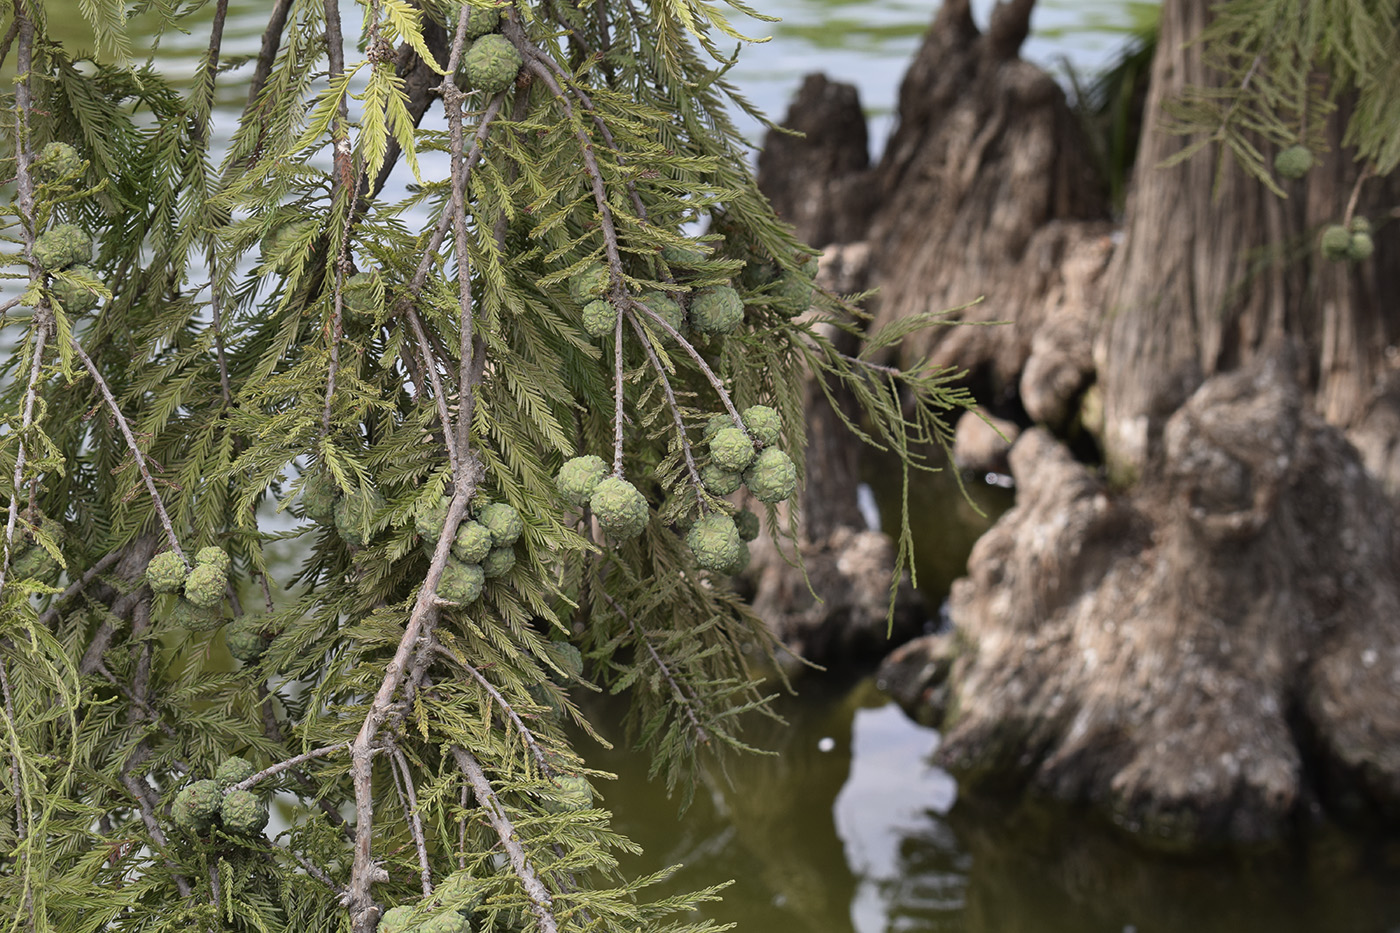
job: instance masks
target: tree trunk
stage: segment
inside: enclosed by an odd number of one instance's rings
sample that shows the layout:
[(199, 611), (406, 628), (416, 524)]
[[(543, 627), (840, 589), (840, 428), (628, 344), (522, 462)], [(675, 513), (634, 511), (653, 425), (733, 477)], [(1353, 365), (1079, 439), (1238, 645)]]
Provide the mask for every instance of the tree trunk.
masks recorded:
[[(1169, 0), (1163, 6), (1134, 187), (1129, 196), (1123, 243), (1109, 270), (1107, 318), (1095, 355), (1105, 403), (1104, 445), (1112, 474), (1127, 482), (1149, 465), (1159, 447), (1163, 423), (1207, 377), (1245, 365), (1262, 353), (1274, 352), (1287, 337), (1302, 349), (1300, 378), (1326, 420), (1345, 429), (1362, 421), (1372, 404), (1372, 393), (1388, 373), (1386, 350), (1400, 328), (1393, 288), (1387, 299), (1377, 285), (1400, 277), (1400, 253), (1380, 235), (1372, 260), (1356, 264), (1324, 262), (1316, 246), (1320, 227), (1341, 219), (1359, 172), (1350, 150), (1341, 149), (1338, 114), (1328, 129), (1334, 147), (1305, 178), (1283, 183), (1289, 199), (1279, 198), (1213, 146), (1180, 164), (1162, 168), (1161, 163), (1188, 145), (1189, 139), (1163, 131), (1164, 105), (1188, 87), (1220, 84), (1221, 76), (1204, 66), (1201, 45), (1193, 41), (1209, 20), (1212, 0)], [(1368, 216), (1395, 203), (1395, 182), (1372, 180), (1362, 187), (1357, 213)]]
[(1013, 413), (1020, 375), (1039, 325), (1057, 314), (1053, 296), (1061, 287), (1065, 258), (1107, 234), (1108, 197), (1081, 130), (1054, 78), (1016, 56), (1028, 29), (1032, 2), (998, 3), (985, 34), (974, 25), (968, 0), (950, 0), (942, 6), (904, 78), (899, 95), (899, 123), (875, 172), (874, 186), (881, 203), (869, 230), (874, 284), (880, 288), (876, 324), (984, 300), (961, 314), (962, 321), (1015, 321), (1008, 326), (935, 328), (914, 334), (901, 348), (901, 362), (908, 364), (929, 357), (934, 364), (969, 369), (973, 388), (982, 404)]
[(1166, 0), (1123, 240), (1111, 262), (1094, 355), (1113, 488), (1043, 429), (1023, 433), (1010, 456), (1018, 505), (979, 541), (949, 602), (957, 636), (911, 645), (886, 669), (902, 697), (946, 715), (938, 760), (958, 772), (964, 786), (1034, 787), (1052, 797), (1095, 805), (1131, 831), (1171, 846), (1274, 838), (1315, 805), (1368, 820), (1400, 817), (1400, 657), (1397, 510), (1338, 427), (1360, 446), (1371, 470), (1399, 462), (1400, 388), (1392, 374), (1400, 263), (1393, 227), (1380, 215), (1398, 200), (1395, 179), (1368, 180), (1358, 190), (1357, 213), (1377, 220), (1374, 256), (1353, 264), (1323, 262), (1316, 242), (1322, 226), (1342, 220), (1358, 178), (1351, 154), (1338, 146), (1345, 114), (1334, 115), (1332, 151), (1282, 199), (1209, 149), (1174, 167), (1160, 165), (1187, 142), (1162, 130), (1164, 104), (1188, 86), (1220, 85), (1193, 41), (1208, 21), (1211, 0)]

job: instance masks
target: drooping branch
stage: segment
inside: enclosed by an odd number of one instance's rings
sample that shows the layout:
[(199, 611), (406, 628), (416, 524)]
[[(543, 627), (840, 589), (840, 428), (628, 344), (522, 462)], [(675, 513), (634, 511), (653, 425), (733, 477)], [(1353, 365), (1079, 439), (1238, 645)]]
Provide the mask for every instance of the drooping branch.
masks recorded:
[(371, 933), (377, 918), (371, 891), (372, 885), (386, 875), (372, 857), (374, 813), (372, 766), (378, 735), (395, 703), (395, 698), (420, 639), (429, 634), (439, 611), (438, 585), (449, 557), (456, 530), (466, 512), (471, 493), (459, 487), (449, 503), (445, 521), (427, 573), (416, 598), (403, 634), (350, 749), (352, 758), (351, 773), (355, 799), (355, 847), (347, 903), (354, 933)]
[(394, 772), (397, 778), (396, 785), (402, 796), (402, 801), (406, 819), (410, 827), (419, 859), (421, 888), (425, 897), (431, 896), (433, 892), (432, 872), (428, 856), (425, 836), (411, 769), (402, 751), (396, 746), (390, 746), (390, 752)]
[(553, 770), (543, 749), (539, 746), (533, 732), (515, 711), (514, 707), (477, 668), (462, 657), (439, 644), (435, 646), (438, 652), (466, 670), (500, 708), (520, 733), (541, 771), (547, 776), (552, 774)]
[(707, 510), (702, 493), (704, 487), (694, 460), (692, 447), (686, 432), (680, 409), (665, 368), (642, 327), (631, 315), (626, 315), (634, 330), (662, 384), (669, 408), (672, 413), (687, 470), (693, 485), (697, 492), (697, 500), (702, 514)]
[(293, 0), (274, 0), (262, 38), (254, 72), (250, 81), (248, 100), (244, 113), (245, 121), (249, 112), (256, 102), (272, 70), (280, 45), (281, 36), (284, 31)]
[[(19, 728), (15, 715), (13, 697), (8, 675), (8, 658), (0, 655), (0, 692), (3, 696), (3, 706), (6, 723), (6, 731), (10, 746), (11, 760), (10, 768), (15, 812), (15, 832), (17, 842), (22, 845), (28, 836), (28, 820), (25, 805), (26, 796), (23, 791), (21, 771), (25, 768), (25, 761), (19, 741)], [(9, 652), (10, 642), (0, 642), (0, 647)]]
[[(415, 297), (420, 294), (431, 271), (439, 249), (453, 223), (451, 204), (440, 216), (424, 250), (409, 286), (409, 292)], [(504, 103), (504, 94), (499, 94), (491, 100), (482, 115), (473, 139), (473, 143), (463, 162), (463, 192), (471, 172), (482, 157), (484, 144), (492, 126)], [(456, 198), (459, 192), (454, 182), (452, 197)]]
[(675, 699), (685, 712), (700, 740), (707, 745), (710, 739), (708, 732), (701, 723), (695, 711), (696, 699), (693, 694), (685, 690), (672, 674), (670, 667), (653, 646), (646, 632), (642, 631), (614, 598), (599, 586), (598, 591), (625, 622), (632, 633), (646, 648), (650, 657), (666, 681)]
[[(21, 3), (17, 1), (14, 7), (15, 22), (18, 26), (18, 79), (16, 83), (16, 121), (15, 142), (17, 203), (20, 216), (23, 253), (29, 265), (31, 286), (42, 272), (33, 259), (34, 231), (34, 192), (30, 168), (32, 157), (29, 147), (28, 119), (32, 104), (30, 85), (34, 36), (34, 27)], [(25, 440), (32, 424), (44, 349), (52, 323), (52, 316), (45, 302), (41, 301), (33, 320), (35, 338), (28, 382), (22, 405), (21, 426), (5, 533), (3, 560), (0, 560), (0, 593), (4, 589), (12, 552), (27, 454)]]
[(51, 315), (46, 306), (42, 305), (35, 313), (35, 338), (28, 382), (23, 402), (20, 437), (17, 447), (12, 489), (5, 531), (4, 558), (0, 563), (0, 591), (3, 591), (13, 551), (14, 536), (19, 512), (19, 497), (23, 484), (27, 453), (24, 439), (33, 423), (34, 406), (37, 396), (43, 353), (52, 323)]
[(624, 403), (623, 312), (619, 306), (614, 329), (614, 416), (613, 421), (614, 437), (613, 475), (622, 476), (624, 428)]
[(469, 439), (475, 404), (474, 384), (479, 377), (473, 370), (477, 353), (466, 213), (468, 175), (467, 160), (464, 155), (463, 114), (464, 95), (453, 79), (465, 46), (471, 6), (462, 5), (441, 90), (449, 128), (452, 193), (448, 209), (452, 215), (459, 295), (459, 342), (458, 417), (456, 437), (451, 441), (457, 448), (459, 462), (465, 462), (470, 456)]
[(350, 749), (349, 743), (341, 743), (321, 747), (274, 764), (231, 786), (230, 789), (236, 789), (245, 790), (268, 778), (287, 770), (292, 769), (308, 761), (327, 756), (336, 752)]
[(79, 357), (100, 391), (126, 441), (145, 484), (172, 550), (189, 566), (189, 561), (180, 546), (178, 539), (147, 465), (145, 456), (142, 452), (131, 429), (110, 389), (93, 362), (76, 339), (72, 339), (70, 343), (74, 353)]
[(558, 927), (553, 911), (553, 898), (540, 880), (539, 875), (520, 842), (519, 834), (504, 809), (479, 763), (469, 751), (454, 745), (451, 751), (505, 851), (513, 871), (530, 901), (530, 907), (542, 933), (557, 933)]
[(628, 298), (630, 306), (645, 313), (650, 320), (674, 340), (693, 360), (714, 389), (736, 425), (742, 430), (746, 430), (741, 417), (726, 387), (696, 348), (671, 324), (642, 301)]

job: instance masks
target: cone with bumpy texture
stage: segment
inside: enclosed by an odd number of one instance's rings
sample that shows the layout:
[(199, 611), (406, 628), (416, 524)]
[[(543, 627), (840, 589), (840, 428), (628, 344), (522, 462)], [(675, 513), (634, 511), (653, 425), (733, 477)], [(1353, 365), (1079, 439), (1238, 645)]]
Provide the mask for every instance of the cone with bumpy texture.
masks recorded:
[(492, 503), (480, 509), (476, 520), (486, 527), (490, 533), (494, 547), (507, 547), (513, 545), (523, 532), (523, 521), (515, 508), (505, 503)]
[(747, 543), (741, 539), (738, 550), (733, 560), (718, 572), (728, 576), (733, 576), (742, 573), (747, 567), (750, 561), (750, 551)]
[(87, 231), (73, 224), (59, 224), (37, 238), (33, 248), (34, 259), (46, 271), (62, 270), (72, 265), (91, 261), (92, 241)]
[(770, 447), (762, 451), (749, 469), (744, 474), (745, 483), (756, 498), (766, 503), (773, 503), (785, 500), (795, 491), (797, 480), (795, 464), (783, 451)]
[(488, 94), (497, 94), (509, 88), (514, 82), (523, 62), (520, 53), (508, 39), (496, 34), (487, 34), (475, 41), (463, 57), (463, 69), (469, 85)]
[(456, 911), (448, 911), (434, 916), (417, 927), (414, 933), (472, 933), (472, 927), (468, 918)]
[(1282, 177), (1289, 179), (1299, 179), (1310, 170), (1314, 163), (1313, 155), (1305, 146), (1295, 145), (1282, 150), (1276, 154), (1274, 161), (1275, 172)]
[(74, 175), (81, 168), (81, 160), (77, 151), (69, 144), (55, 141), (45, 145), (33, 163), (33, 167), (45, 180), (56, 180)]
[(344, 308), (352, 313), (365, 316), (372, 316), (382, 308), (378, 276), (370, 272), (359, 272), (345, 279), (342, 291)]
[(581, 653), (577, 647), (570, 643), (556, 640), (551, 642), (552, 647), (556, 650), (560, 666), (569, 677), (575, 679), (581, 678), (583, 673), (583, 659)]
[(590, 505), (605, 533), (616, 539), (636, 538), (646, 526), (649, 515), (648, 501), (632, 484), (618, 477), (607, 477), (599, 483), (590, 499)]
[(736, 427), (728, 427), (719, 431), (710, 439), (709, 448), (714, 462), (723, 469), (733, 472), (742, 472), (753, 462), (755, 454), (754, 445), (746, 433)]
[(710, 417), (703, 430), (702, 437), (708, 443), (719, 431), (729, 427), (734, 427), (735, 423), (731, 416), (726, 413), (719, 413)]
[(376, 929), (376, 933), (408, 933), (411, 926), (412, 908), (404, 905), (391, 908), (383, 914)]
[[(67, 314), (81, 314), (96, 308), (100, 300), (98, 294), (89, 287), (69, 279), (56, 276), (51, 281), (51, 290), (54, 297)], [(88, 266), (80, 263), (64, 270), (65, 274), (90, 279), (97, 279), (97, 273)]]
[(597, 486), (607, 474), (608, 470), (605, 460), (595, 455), (586, 455), (569, 459), (561, 467), (556, 477), (556, 487), (562, 499), (571, 505), (578, 507), (586, 505)]
[(337, 531), (346, 543), (356, 547), (365, 547), (374, 535), (376, 518), (386, 503), (377, 490), (370, 489), (363, 492), (348, 494), (338, 501), (335, 508), (335, 525)]
[(230, 628), (225, 634), (226, 645), (234, 659), (248, 665), (255, 664), (265, 652), (271, 640), (252, 624), (239, 624)]
[(174, 624), (191, 631), (210, 631), (219, 627), (224, 621), (217, 604), (213, 607), (200, 606), (182, 596), (176, 599), (170, 613), (170, 619)]
[(1351, 234), (1346, 227), (1336, 223), (1326, 228), (1321, 236), (1320, 245), (1323, 256), (1330, 261), (1341, 261), (1348, 258), (1351, 240)]
[(777, 444), (780, 438), (781, 424), (780, 416), (776, 410), (766, 405), (754, 405), (742, 411), (742, 419), (749, 432), (758, 443), (764, 446), (771, 446)]
[(725, 470), (717, 464), (712, 463), (705, 466), (701, 471), (701, 480), (706, 489), (714, 495), (724, 496), (735, 492), (742, 484), (742, 473), (735, 471)]
[(815, 287), (814, 282), (811, 278), (800, 273), (784, 273), (773, 291), (773, 295), (778, 299), (778, 308), (787, 318), (796, 317), (807, 312), (811, 308)]
[(218, 565), (206, 563), (201, 564), (197, 563), (186, 579), (184, 589), (185, 595), (189, 602), (198, 608), (213, 609), (221, 605), (224, 598), (227, 582), (227, 575)]
[(614, 333), (618, 316), (616, 309), (610, 302), (602, 299), (596, 299), (587, 303), (582, 310), (582, 322), (585, 332), (596, 339)]
[(466, 520), (460, 524), (452, 546), (452, 555), (459, 561), (469, 564), (480, 563), (490, 551), (493, 545), (491, 532), (483, 525), (473, 520)]
[(308, 477), (302, 487), (301, 495), (303, 510), (306, 517), (320, 524), (329, 524), (333, 522), (335, 505), (339, 490), (326, 471), (317, 470)]
[(229, 791), (224, 797), (220, 809), (220, 816), (224, 826), (230, 832), (242, 835), (252, 835), (261, 833), (268, 823), (269, 815), (267, 807), (251, 792), (246, 790)]
[(434, 544), (441, 534), (445, 523), (450, 501), (447, 496), (441, 496), (431, 499), (421, 500), (415, 505), (414, 512), (415, 529), (426, 541), (430, 539)]
[(587, 809), (593, 805), (593, 792), (587, 779), (581, 775), (564, 775), (557, 779), (557, 787), (547, 799), (545, 805), (550, 812), (557, 813)]
[[(500, 24), (500, 10), (492, 8), (488, 8), (472, 5), (469, 11), (466, 29), (466, 39), (474, 40), (489, 33), (496, 31)], [(450, 36), (454, 34), (458, 20), (460, 7), (454, 9), (447, 23)]]
[(707, 254), (701, 250), (684, 247), (667, 246), (663, 249), (661, 254), (664, 261), (671, 266), (693, 266), (703, 262)]
[(30, 579), (52, 584), (57, 578), (61, 569), (59, 564), (43, 547), (36, 544), (19, 552), (11, 564), (12, 576), (17, 579)]
[(730, 286), (712, 286), (697, 293), (691, 304), (690, 312), (692, 325), (701, 332), (712, 334), (725, 334), (733, 331), (742, 320), (744, 315), (744, 306), (739, 294)]
[(224, 797), (223, 791), (214, 780), (202, 779), (194, 782), (178, 793), (172, 807), (172, 816), (177, 826), (187, 831), (199, 833), (207, 829), (220, 810)]
[[(665, 293), (658, 291), (651, 291), (642, 295), (638, 300), (663, 320), (670, 328), (678, 333), (682, 331), (685, 321), (684, 312), (679, 304)], [(669, 338), (670, 334), (654, 322), (648, 315), (648, 322), (661, 338)]]
[(483, 573), (486, 578), (491, 579), (503, 576), (511, 571), (515, 565), (516, 559), (513, 547), (500, 547), (492, 549), (483, 561), (481, 565)]
[(241, 782), (253, 776), (256, 772), (254, 766), (247, 760), (239, 756), (233, 756), (224, 760), (219, 766), (215, 773), (214, 779), (220, 788), (226, 790), (233, 785)]
[(205, 565), (215, 567), (218, 571), (226, 576), (231, 566), (231, 558), (224, 550), (216, 546), (206, 546), (195, 553), (194, 562), (196, 566)]
[(599, 262), (594, 261), (584, 265), (579, 271), (569, 279), (569, 291), (576, 304), (583, 304), (604, 295), (610, 284), (610, 275), (606, 266)]
[(437, 595), (444, 600), (461, 605), (465, 605), (475, 601), (482, 593), (485, 577), (481, 566), (474, 564), (465, 564), (453, 559), (449, 559), (444, 569), (437, 588)]
[(187, 569), (181, 557), (173, 551), (167, 551), (155, 556), (148, 565), (146, 573), (147, 582), (153, 592), (159, 594), (175, 593), (180, 591), (184, 585), (187, 575)]
[(686, 535), (686, 542), (695, 556), (697, 564), (702, 568), (714, 571), (722, 571), (733, 563), (739, 555), (743, 543), (734, 522), (729, 516), (716, 513), (711, 513), (698, 520)]

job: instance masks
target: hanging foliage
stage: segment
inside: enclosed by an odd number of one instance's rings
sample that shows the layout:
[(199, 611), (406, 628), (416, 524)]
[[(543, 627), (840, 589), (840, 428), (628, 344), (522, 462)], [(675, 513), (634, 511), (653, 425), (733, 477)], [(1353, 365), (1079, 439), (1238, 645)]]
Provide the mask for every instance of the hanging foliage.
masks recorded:
[[(276, 0), (256, 59), (220, 58), (226, 3), (139, 4), (155, 34), (212, 26), (208, 50), (187, 82), (139, 61), (120, 0), (78, 3), (100, 41), (100, 59), (80, 59), (55, 36), (45, 3), (19, 0), (9, 15), (3, 62), (16, 76), (5, 126), (10, 299), (5, 303), (0, 498), (7, 506), (0, 579), (0, 677), (7, 770), (0, 792), (0, 897), (8, 930), (707, 930), (690, 912), (716, 891), (656, 899), (617, 866), (632, 844), (609, 829), (606, 776), (587, 767), (570, 738), (593, 730), (575, 703), (589, 689), (627, 695), (634, 736), (683, 799), (699, 763), (744, 745), (739, 720), (766, 705), (759, 674), (771, 637), (726, 582), (744, 562), (757, 518), (722, 496), (747, 485), (774, 536), (793, 537), (775, 506), (792, 495), (805, 467), (801, 385), (809, 373), (845, 384), (865, 407), (855, 435), (906, 456), (946, 435), (945, 412), (967, 402), (938, 370), (899, 371), (836, 352), (830, 329), (860, 327), (855, 308), (812, 286), (814, 259), (758, 194), (729, 107), (748, 108), (726, 77), (736, 33), (719, 6), (687, 0), (510, 3), (368, 0), (357, 35), (346, 37), (337, 1)], [(214, 88), (242, 82), (248, 101), (235, 125), (217, 125)]]

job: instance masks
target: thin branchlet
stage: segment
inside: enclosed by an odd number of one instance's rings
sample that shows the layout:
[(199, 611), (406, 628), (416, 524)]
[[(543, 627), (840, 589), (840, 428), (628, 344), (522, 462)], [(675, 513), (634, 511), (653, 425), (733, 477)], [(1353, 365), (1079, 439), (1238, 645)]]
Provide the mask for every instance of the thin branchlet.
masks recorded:
[(692, 447), (685, 429), (683, 417), (664, 365), (657, 355), (641, 325), (630, 315), (625, 315), (636, 333), (663, 387), (669, 410), (671, 411), (683, 457), (692, 485), (696, 491), (702, 515), (708, 510), (705, 502), (704, 487), (694, 459)]
[(149, 469), (144, 455), (118, 403), (100, 372), (76, 339), (71, 341), (72, 350), (80, 359), (97, 386), (104, 400), (123, 435), (152, 500), (154, 508), (171, 548), (189, 566), (189, 561), (183, 551)]
[(559, 928), (555, 918), (553, 898), (542, 882), (533, 862), (521, 844), (518, 832), (506, 812), (477, 759), (467, 750), (459, 746), (453, 746), (452, 753), (506, 853), (507, 858), (529, 901), (529, 906), (542, 933), (557, 933)]
[[(33, 106), (30, 84), (33, 61), (34, 27), (21, 0), (15, 0), (14, 21), (18, 29), (18, 79), (15, 85), (15, 115), (16, 202), (20, 218), (23, 255), (29, 267), (31, 288), (43, 273), (33, 258), (35, 234), (34, 191), (31, 171), (32, 155), (29, 146), (29, 117)], [(14, 539), (27, 455), (26, 438), (33, 423), (44, 350), (53, 321), (46, 303), (41, 302), (34, 315), (32, 329), (34, 336), (29, 375), (22, 404), (21, 425), (5, 532), (4, 554), (0, 564), (0, 593), (3, 593), (14, 547)]]

